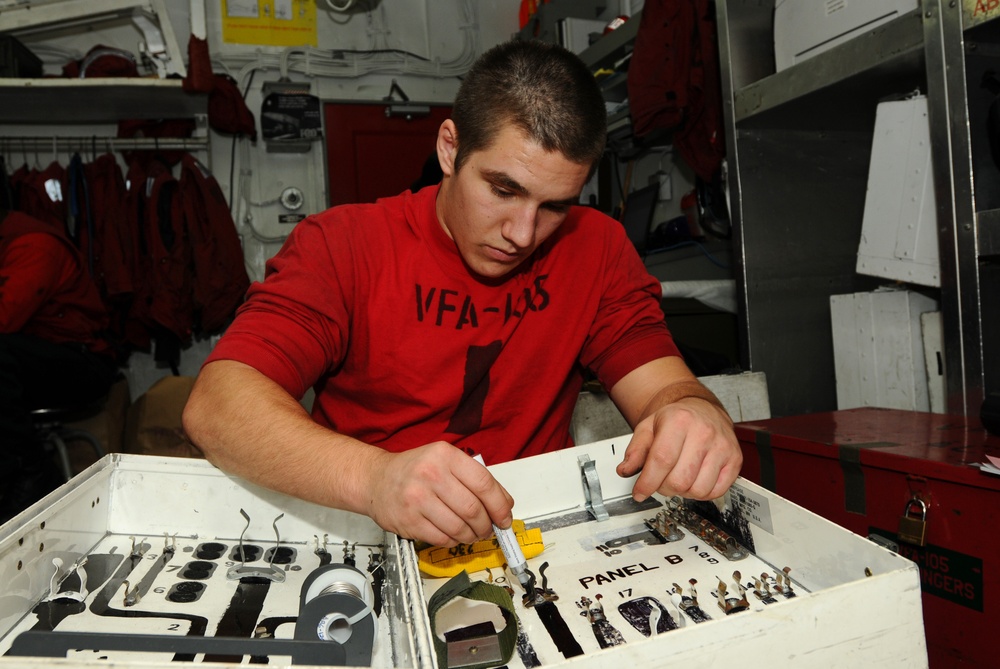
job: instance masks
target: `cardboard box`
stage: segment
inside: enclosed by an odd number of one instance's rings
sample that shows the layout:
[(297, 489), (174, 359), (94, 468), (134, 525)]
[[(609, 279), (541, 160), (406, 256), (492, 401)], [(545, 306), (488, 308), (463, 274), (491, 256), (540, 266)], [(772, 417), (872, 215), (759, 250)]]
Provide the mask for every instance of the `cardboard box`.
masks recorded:
[[(65, 427), (86, 431), (98, 439), (106, 453), (121, 453), (124, 449), (124, 427), (130, 401), (128, 382), (123, 378), (114, 383), (109, 391), (107, 400), (103, 409), (100, 413), (87, 419), (65, 424)], [(67, 452), (73, 474), (79, 473), (100, 459), (88, 441), (66, 440)]]
[(130, 407), (126, 427), (126, 452), (140, 454), (179, 457), (203, 457), (201, 452), (186, 436), (182, 428), (181, 416), (195, 380), (192, 376), (168, 376), (159, 380)]

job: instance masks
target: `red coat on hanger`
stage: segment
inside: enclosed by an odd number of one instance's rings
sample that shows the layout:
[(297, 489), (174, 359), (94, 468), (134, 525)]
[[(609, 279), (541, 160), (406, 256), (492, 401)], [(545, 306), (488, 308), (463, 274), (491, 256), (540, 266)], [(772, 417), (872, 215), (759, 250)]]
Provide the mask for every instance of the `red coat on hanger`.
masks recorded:
[(243, 250), (227, 203), (216, 179), (206, 168), (191, 155), (186, 155), (182, 161), (180, 188), (191, 245), (195, 278), (193, 292), (198, 330), (208, 333), (220, 331), (232, 317), (236, 309), (242, 302), (250, 283), (245, 267)]
[(673, 143), (687, 164), (705, 181), (711, 181), (725, 155), (717, 33), (713, 5), (709, 0), (647, 0), (644, 4), (627, 77), (629, 104), (635, 136), (642, 137), (659, 128), (673, 129)]

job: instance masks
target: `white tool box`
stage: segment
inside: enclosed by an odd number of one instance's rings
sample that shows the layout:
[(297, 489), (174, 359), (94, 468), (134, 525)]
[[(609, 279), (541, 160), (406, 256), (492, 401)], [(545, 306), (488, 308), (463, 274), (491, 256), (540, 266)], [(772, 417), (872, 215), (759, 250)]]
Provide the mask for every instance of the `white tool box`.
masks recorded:
[[(544, 550), (527, 561), (537, 579), (532, 599), (501, 565), (468, 574), (493, 595), (512, 585), (513, 597), (499, 605), (458, 597), (442, 605), (439, 593), (450, 580), (421, 575), (415, 544), (382, 531), (368, 519), (285, 497), (223, 474), (204, 461), (111, 454), (0, 529), (0, 667), (51, 665), (51, 657), (65, 657), (60, 666), (90, 667), (102, 663), (172, 667), (205, 661), (304, 666), (442, 667), (435, 650), (442, 648), (450, 666), (499, 666), (497, 637), (516, 630), (517, 644), (506, 666), (725, 666), (926, 667), (918, 568), (913, 563), (741, 479), (722, 504), (690, 505), (658, 497), (639, 505), (630, 499), (631, 482), (614, 474), (629, 439), (622, 437), (490, 468), (516, 500), (515, 513), (534, 537), (540, 529)], [(475, 551), (462, 546), (444, 551), (457, 561)]]
[[(26, 642), (28, 652), (48, 651), (63, 643), (71, 650), (58, 654), (87, 667), (99, 659), (131, 665), (142, 660), (177, 667), (177, 659), (239, 663), (253, 657), (267, 657), (271, 664), (342, 665), (348, 657), (363, 658), (354, 665), (384, 667), (418, 667), (429, 643), (411, 547), (364, 517), (325, 508), (263, 489), (227, 476), (203, 460), (132, 455), (109, 455), (0, 529), (0, 581), (5, 585), (0, 608), (0, 662), (28, 663), (24, 657), (11, 658), (11, 648)], [(328, 586), (354, 581), (360, 597), (342, 593), (311, 594), (310, 601), (344, 597), (332, 609), (355, 609), (349, 619), (369, 608), (372, 613), (352, 622), (353, 638), (341, 643), (296, 640), (306, 579), (323, 568), (334, 569), (324, 576)], [(385, 574), (379, 603), (361, 586)], [(345, 550), (355, 556), (357, 570), (344, 569)], [(340, 620), (327, 620), (328, 636), (335, 637)], [(223, 644), (222, 637), (237, 637), (239, 650)], [(311, 632), (324, 619), (314, 619)]]

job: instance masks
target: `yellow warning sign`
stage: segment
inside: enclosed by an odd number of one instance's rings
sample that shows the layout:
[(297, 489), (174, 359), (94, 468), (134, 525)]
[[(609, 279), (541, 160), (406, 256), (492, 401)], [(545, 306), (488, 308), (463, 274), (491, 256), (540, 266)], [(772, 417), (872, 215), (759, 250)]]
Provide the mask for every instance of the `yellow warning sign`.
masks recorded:
[(222, 40), (227, 43), (284, 47), (289, 46), (317, 46), (316, 0), (222, 0)]

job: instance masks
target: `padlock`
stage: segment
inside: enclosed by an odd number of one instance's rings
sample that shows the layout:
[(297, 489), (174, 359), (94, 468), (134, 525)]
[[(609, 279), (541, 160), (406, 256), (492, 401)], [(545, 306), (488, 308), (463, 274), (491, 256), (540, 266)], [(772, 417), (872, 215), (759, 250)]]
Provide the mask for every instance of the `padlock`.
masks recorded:
[[(922, 547), (926, 542), (926, 526), (927, 506), (925, 502), (917, 497), (913, 497), (907, 504), (899, 523), (899, 529), (897, 537), (899, 541)], [(916, 518), (912, 514), (915, 507), (919, 507), (920, 517)]]

